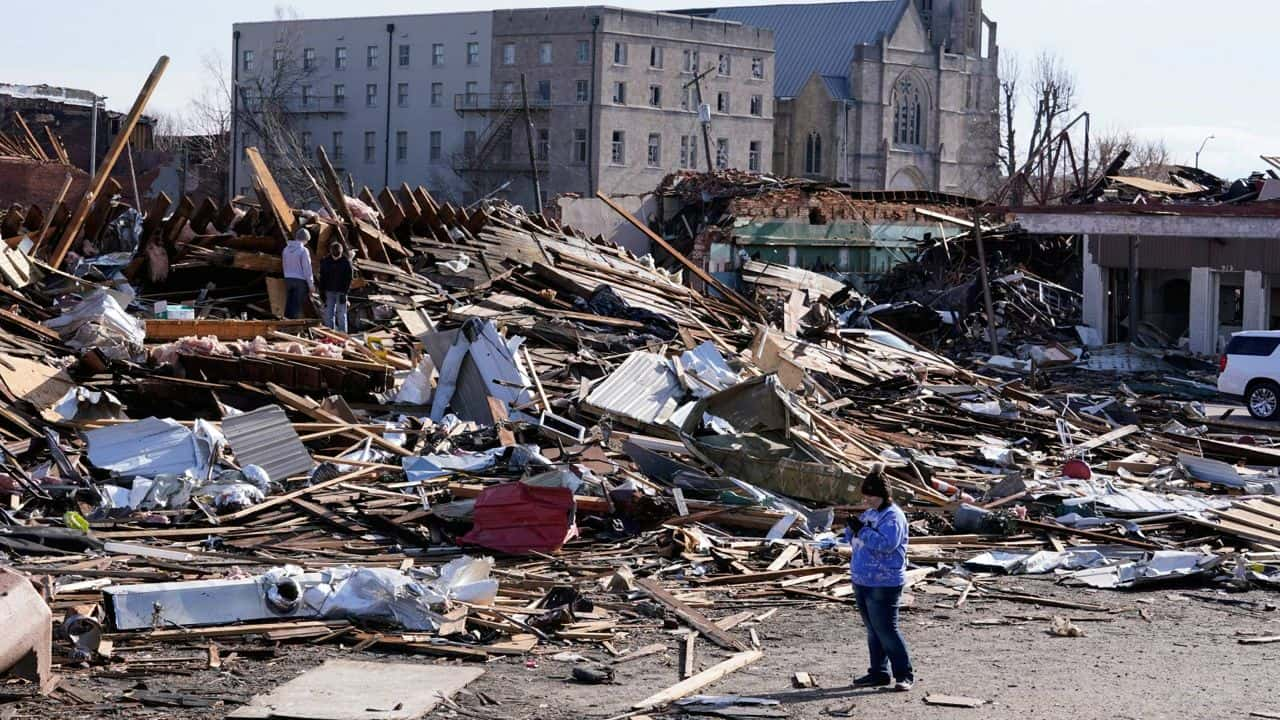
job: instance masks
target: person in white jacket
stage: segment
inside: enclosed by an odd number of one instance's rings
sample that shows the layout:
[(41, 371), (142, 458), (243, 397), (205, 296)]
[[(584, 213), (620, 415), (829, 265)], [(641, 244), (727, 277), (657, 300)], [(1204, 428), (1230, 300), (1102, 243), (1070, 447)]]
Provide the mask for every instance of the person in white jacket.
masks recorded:
[(301, 318), (306, 300), (314, 288), (314, 280), (310, 252), (307, 247), (310, 237), (306, 229), (300, 227), (286, 246), (282, 254), (283, 275), (286, 287), (286, 300), (285, 317), (291, 319)]

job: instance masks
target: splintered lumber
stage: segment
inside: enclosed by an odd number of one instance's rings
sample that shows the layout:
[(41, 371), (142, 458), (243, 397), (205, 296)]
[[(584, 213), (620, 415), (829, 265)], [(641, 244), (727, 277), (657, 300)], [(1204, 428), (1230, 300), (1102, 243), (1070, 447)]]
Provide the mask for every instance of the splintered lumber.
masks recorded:
[(169, 56), (161, 56), (148, 77), (128, 114), (121, 124), (117, 135), (100, 165), (88, 189), (78, 205), (75, 212), (65, 228), (57, 246), (49, 257), (49, 264), (55, 268), (61, 265), (83, 225), (96, 199), (101, 192), (143, 113), (145, 107), (169, 63)]
[(660, 707), (685, 697), (719, 680), (729, 674), (761, 659), (765, 653), (759, 650), (747, 650), (734, 655), (718, 664), (680, 682), (633, 705), (633, 710), (645, 710)]
[(660, 643), (655, 643), (640, 648), (627, 653), (613, 660), (612, 664), (616, 665), (626, 663), (652, 655), (664, 652), (668, 649), (667, 645)]
[(726, 298), (753, 317), (757, 317), (761, 314), (757, 307), (733, 290), (716, 279), (686, 257), (657, 234), (602, 192), (596, 192), (598, 197), (633, 226), (647, 236), (709, 286), (714, 288)]
[(1039, 529), (1048, 532), (1057, 532), (1081, 537), (1101, 543), (1110, 543), (1121, 544), (1149, 550), (1157, 550), (1161, 548), (1154, 544), (1123, 537), (1108, 535), (1104, 533), (1077, 529), (1059, 525), (1031, 520), (1019, 519), (1018, 523), (1027, 527)]
[(331, 487), (374, 473), (378, 468), (365, 467), (291, 492), (269, 497), (262, 502), (232, 513), (218, 516), (219, 523), (225, 523), (232, 522), (304, 496)]
[(847, 571), (847, 566), (841, 565), (829, 565), (825, 566), (792, 568), (735, 575), (728, 575), (697, 579), (697, 584), (707, 586), (745, 584), (763, 582), (769, 582), (800, 575), (828, 574)]
[[(344, 424), (342, 418), (322, 408), (319, 403), (311, 399), (294, 393), (273, 383), (268, 383), (267, 388), (278, 400), (290, 408), (320, 422), (333, 423), (338, 426)], [(359, 426), (351, 425), (351, 431), (347, 434), (362, 440), (368, 440), (377, 445), (396, 454), (405, 456), (412, 455), (410, 451), (399, 445), (388, 440), (376, 433)]]
[(295, 219), (293, 213), (260, 153), (256, 147), (247, 147), (244, 152), (255, 177), (261, 185), (263, 192), (281, 235), (287, 242), (290, 238), (292, 230), (295, 225)]
[(1138, 425), (1126, 425), (1099, 436), (1068, 449), (1068, 453), (1075, 454), (1086, 452), (1097, 448), (1114, 441), (1128, 436), (1141, 430)]
[(636, 585), (655, 600), (669, 609), (682, 620), (722, 648), (733, 650), (746, 650), (746, 644), (718, 627), (702, 613), (676, 598), (651, 578), (636, 580)]

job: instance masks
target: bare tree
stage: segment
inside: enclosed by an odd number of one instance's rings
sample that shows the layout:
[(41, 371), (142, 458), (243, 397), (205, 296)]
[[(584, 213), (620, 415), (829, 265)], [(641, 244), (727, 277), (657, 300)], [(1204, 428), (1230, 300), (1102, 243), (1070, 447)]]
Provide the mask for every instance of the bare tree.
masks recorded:
[[(263, 59), (260, 72), (240, 78), (238, 86), (233, 83), (227, 71), (228, 65), (215, 55), (205, 56), (205, 66), (211, 81), (203, 97), (193, 104), (194, 123), (208, 139), (211, 151), (226, 149), (221, 155), (229, 166), (231, 146), (230, 129), (234, 123), (250, 145), (258, 147), (282, 190), (295, 201), (313, 197), (315, 192), (311, 178), (314, 168), (310, 152), (301, 142), (299, 129), (304, 88), (316, 70), (304, 61), (300, 33), (286, 25), (273, 43), (268, 57)], [(298, 19), (297, 11), (276, 6), (276, 20)]]
[(1010, 52), (1002, 55), (1000, 59), (999, 76), (1000, 94), (998, 110), (1000, 114), (1001, 130), (1000, 161), (1007, 177), (1012, 177), (1018, 168), (1018, 158), (1015, 123), (1020, 91), (1021, 63), (1014, 53)]
[(1032, 69), (1028, 93), (1034, 109), (1033, 123), (1028, 145), (1026, 158), (1029, 163), (1039, 150), (1041, 144), (1053, 138), (1055, 123), (1076, 108), (1076, 82), (1074, 74), (1060, 57), (1046, 50), (1038, 56)]
[(1173, 166), (1172, 156), (1163, 139), (1138, 138), (1131, 130), (1111, 130), (1093, 135), (1093, 154), (1097, 161), (1096, 166), (1101, 173), (1121, 152), (1127, 151), (1129, 154), (1122, 174), (1156, 180), (1168, 181), (1169, 172)]

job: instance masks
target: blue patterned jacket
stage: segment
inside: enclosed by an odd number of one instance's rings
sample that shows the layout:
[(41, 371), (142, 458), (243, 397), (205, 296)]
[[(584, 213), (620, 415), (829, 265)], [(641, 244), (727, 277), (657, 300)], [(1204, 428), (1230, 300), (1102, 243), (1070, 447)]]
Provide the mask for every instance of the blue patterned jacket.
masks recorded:
[(864, 511), (860, 517), (864, 525), (855, 538), (850, 527), (845, 529), (845, 540), (852, 545), (850, 569), (852, 582), (856, 585), (872, 587), (897, 587), (905, 585), (906, 551), (908, 540), (908, 530), (905, 515), (896, 504), (892, 504), (883, 511), (874, 508)]

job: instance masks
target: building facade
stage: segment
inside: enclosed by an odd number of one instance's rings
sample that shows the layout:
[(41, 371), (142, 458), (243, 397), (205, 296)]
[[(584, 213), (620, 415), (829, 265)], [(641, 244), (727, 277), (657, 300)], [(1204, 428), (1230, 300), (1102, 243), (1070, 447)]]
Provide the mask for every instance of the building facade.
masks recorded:
[(467, 12), (446, 14), (237, 23), (233, 26), (234, 82), (241, 89), (233, 98), (232, 192), (246, 195), (252, 188), (252, 175), (244, 161), (244, 147), (262, 145), (265, 153), (274, 150), (248, 127), (244, 117), (275, 101), (285, 108), (286, 132), (302, 155), (313, 158), (316, 146), (322, 146), (344, 182), (349, 174), (356, 187), (421, 186), (457, 202), (470, 199), (467, 183), (454, 170), (452, 153), (461, 147), (468, 132), (477, 134), (484, 129), (484, 119), (457, 111), (462, 99), (488, 93), (491, 72), (492, 12)]
[(981, 0), (876, 0), (865, 2), (757, 6), (688, 11), (700, 16), (733, 21), (774, 31), (778, 65), (774, 83), (776, 102), (772, 169), (776, 174), (841, 180), (861, 190), (926, 190), (985, 197), (998, 182), (997, 155), (999, 138), (996, 24), (983, 15)]
[[(774, 143), (771, 79), (774, 70), (773, 33), (736, 23), (674, 14), (592, 6), (584, 7), (329, 20), (302, 20), (236, 24), (233, 35), (236, 86), (258, 91), (259, 99), (237, 93), (241, 117), (279, 96), (293, 137), (306, 155), (322, 145), (344, 179), (349, 173), (357, 188), (421, 184), (451, 201), (465, 203), (493, 193), (533, 206), (533, 157), (544, 200), (561, 193), (651, 193), (665, 175), (675, 169), (715, 167), (767, 171)], [(243, 160), (243, 148), (264, 142), (244, 128), (233, 128), (235, 192), (249, 193), (253, 179)], [(698, 112), (701, 104), (709, 106), (710, 124), (704, 137)], [(520, 82), (523, 74), (529, 110), (526, 116)]]

